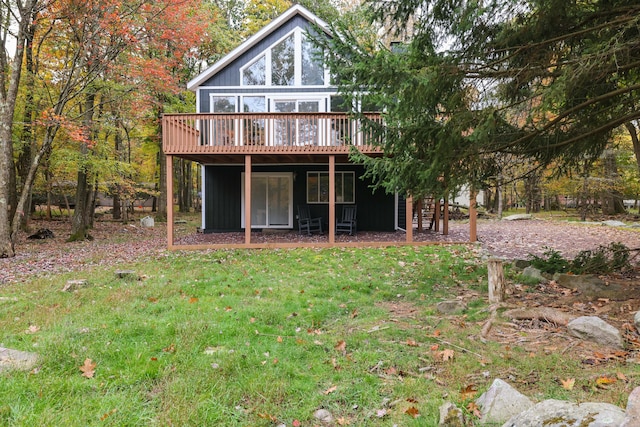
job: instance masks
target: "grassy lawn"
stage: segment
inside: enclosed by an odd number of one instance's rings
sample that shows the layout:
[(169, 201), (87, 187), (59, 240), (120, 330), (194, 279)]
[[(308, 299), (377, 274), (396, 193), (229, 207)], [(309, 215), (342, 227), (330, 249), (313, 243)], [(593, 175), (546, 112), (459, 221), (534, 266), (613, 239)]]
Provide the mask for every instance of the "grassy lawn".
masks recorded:
[[(522, 349), (478, 339), (486, 317), (486, 268), (467, 247), (433, 246), (416, 248), (223, 251), (165, 253), (125, 266), (136, 271), (141, 280), (116, 279), (113, 269), (61, 275), (0, 288), (0, 346), (39, 353), (43, 359), (35, 371), (0, 373), (0, 426), (88, 426), (92, 425), (231, 426), (320, 425), (313, 412), (324, 407), (335, 417), (332, 425), (382, 426), (436, 426), (439, 406), (447, 399), (465, 408), (498, 377), (511, 381), (533, 399), (605, 400), (624, 407), (629, 386), (621, 381), (601, 390), (585, 385), (595, 373), (559, 351), (526, 352)], [(442, 316), (435, 309), (436, 302), (464, 295), (470, 306), (463, 316)], [(74, 292), (60, 292), (68, 279), (88, 278), (90, 286)], [(631, 380), (638, 379), (634, 366), (607, 367), (625, 374)], [(576, 377), (576, 387), (570, 391), (559, 386), (559, 378)], [(525, 380), (535, 374), (536, 381)]]

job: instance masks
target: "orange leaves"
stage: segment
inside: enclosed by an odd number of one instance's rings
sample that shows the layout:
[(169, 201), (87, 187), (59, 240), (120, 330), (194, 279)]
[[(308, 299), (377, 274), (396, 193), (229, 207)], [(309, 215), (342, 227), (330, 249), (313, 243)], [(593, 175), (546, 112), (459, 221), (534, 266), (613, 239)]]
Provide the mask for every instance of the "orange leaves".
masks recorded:
[(95, 374), (95, 368), (97, 367), (97, 363), (93, 362), (90, 358), (86, 358), (83, 365), (79, 367), (79, 370), (82, 371), (82, 376), (88, 378), (93, 378)]
[(327, 395), (332, 393), (336, 391), (337, 390), (337, 386), (334, 385), (334, 386), (329, 387), (328, 389), (324, 390), (322, 394)]
[(469, 384), (464, 388), (460, 390), (461, 399), (464, 400), (473, 399), (477, 393), (477, 389), (476, 389), (474, 384)]
[(405, 411), (406, 414), (414, 418), (416, 418), (420, 416), (419, 410), (414, 406), (408, 407)]
[(569, 378), (567, 379), (563, 380), (561, 379), (560, 381), (563, 389), (564, 388), (566, 390), (572, 390), (575, 384), (575, 378)]

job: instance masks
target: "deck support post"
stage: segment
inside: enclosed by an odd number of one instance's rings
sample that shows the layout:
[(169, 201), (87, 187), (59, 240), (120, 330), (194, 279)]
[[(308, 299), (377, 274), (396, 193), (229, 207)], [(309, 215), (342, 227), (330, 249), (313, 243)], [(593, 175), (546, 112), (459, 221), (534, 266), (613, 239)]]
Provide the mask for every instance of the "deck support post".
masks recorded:
[(438, 197), (434, 204), (434, 231), (438, 232), (440, 230), (441, 208), (440, 198)]
[(336, 215), (335, 192), (335, 155), (330, 155), (329, 158), (329, 221), (328, 228), (329, 244), (335, 244)]
[(409, 195), (406, 199), (406, 217), (405, 221), (406, 225), (406, 242), (409, 243), (413, 242), (413, 198)]
[(476, 191), (472, 188), (470, 192), (469, 207), (469, 223), (470, 233), (469, 231), (470, 238), (470, 242), (477, 242), (477, 220), (476, 197)]
[(443, 205), (443, 227), (442, 234), (444, 235), (448, 235), (449, 210), (449, 206), (448, 197), (446, 194)]
[(166, 155), (166, 188), (167, 218), (167, 231), (168, 249), (171, 250), (174, 245), (174, 216), (173, 193), (173, 155)]
[(252, 165), (252, 159), (251, 155), (246, 155), (245, 158), (245, 198), (244, 202), (245, 210), (245, 244), (248, 245), (251, 243), (251, 203)]
[(423, 229), (423, 219), (422, 215), (423, 207), (423, 200), (425, 200), (421, 197), (417, 202), (416, 205), (417, 213), (416, 211), (417, 217), (417, 231), (422, 233)]

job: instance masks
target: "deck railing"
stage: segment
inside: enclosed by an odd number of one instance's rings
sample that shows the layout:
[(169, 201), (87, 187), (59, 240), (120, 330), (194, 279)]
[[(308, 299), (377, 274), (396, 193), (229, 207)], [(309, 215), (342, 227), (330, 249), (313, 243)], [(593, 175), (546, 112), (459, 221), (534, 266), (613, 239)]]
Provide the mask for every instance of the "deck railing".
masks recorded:
[[(362, 122), (342, 113), (211, 113), (209, 114), (168, 114), (163, 116), (163, 147), (166, 153), (175, 153), (209, 152), (226, 147), (325, 147), (364, 146), (377, 145), (376, 136), (364, 126)], [(366, 119), (378, 122), (382, 119), (379, 114), (366, 114)]]

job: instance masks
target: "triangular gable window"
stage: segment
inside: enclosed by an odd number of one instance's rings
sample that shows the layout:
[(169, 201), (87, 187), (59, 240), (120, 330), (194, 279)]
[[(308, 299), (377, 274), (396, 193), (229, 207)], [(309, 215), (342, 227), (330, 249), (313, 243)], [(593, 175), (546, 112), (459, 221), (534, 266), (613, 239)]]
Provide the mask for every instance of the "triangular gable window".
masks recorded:
[(243, 86), (278, 86), (282, 87), (301, 86), (323, 86), (325, 82), (325, 70), (317, 49), (305, 36), (301, 29), (296, 29), (265, 50), (258, 58), (241, 69), (241, 80)]

